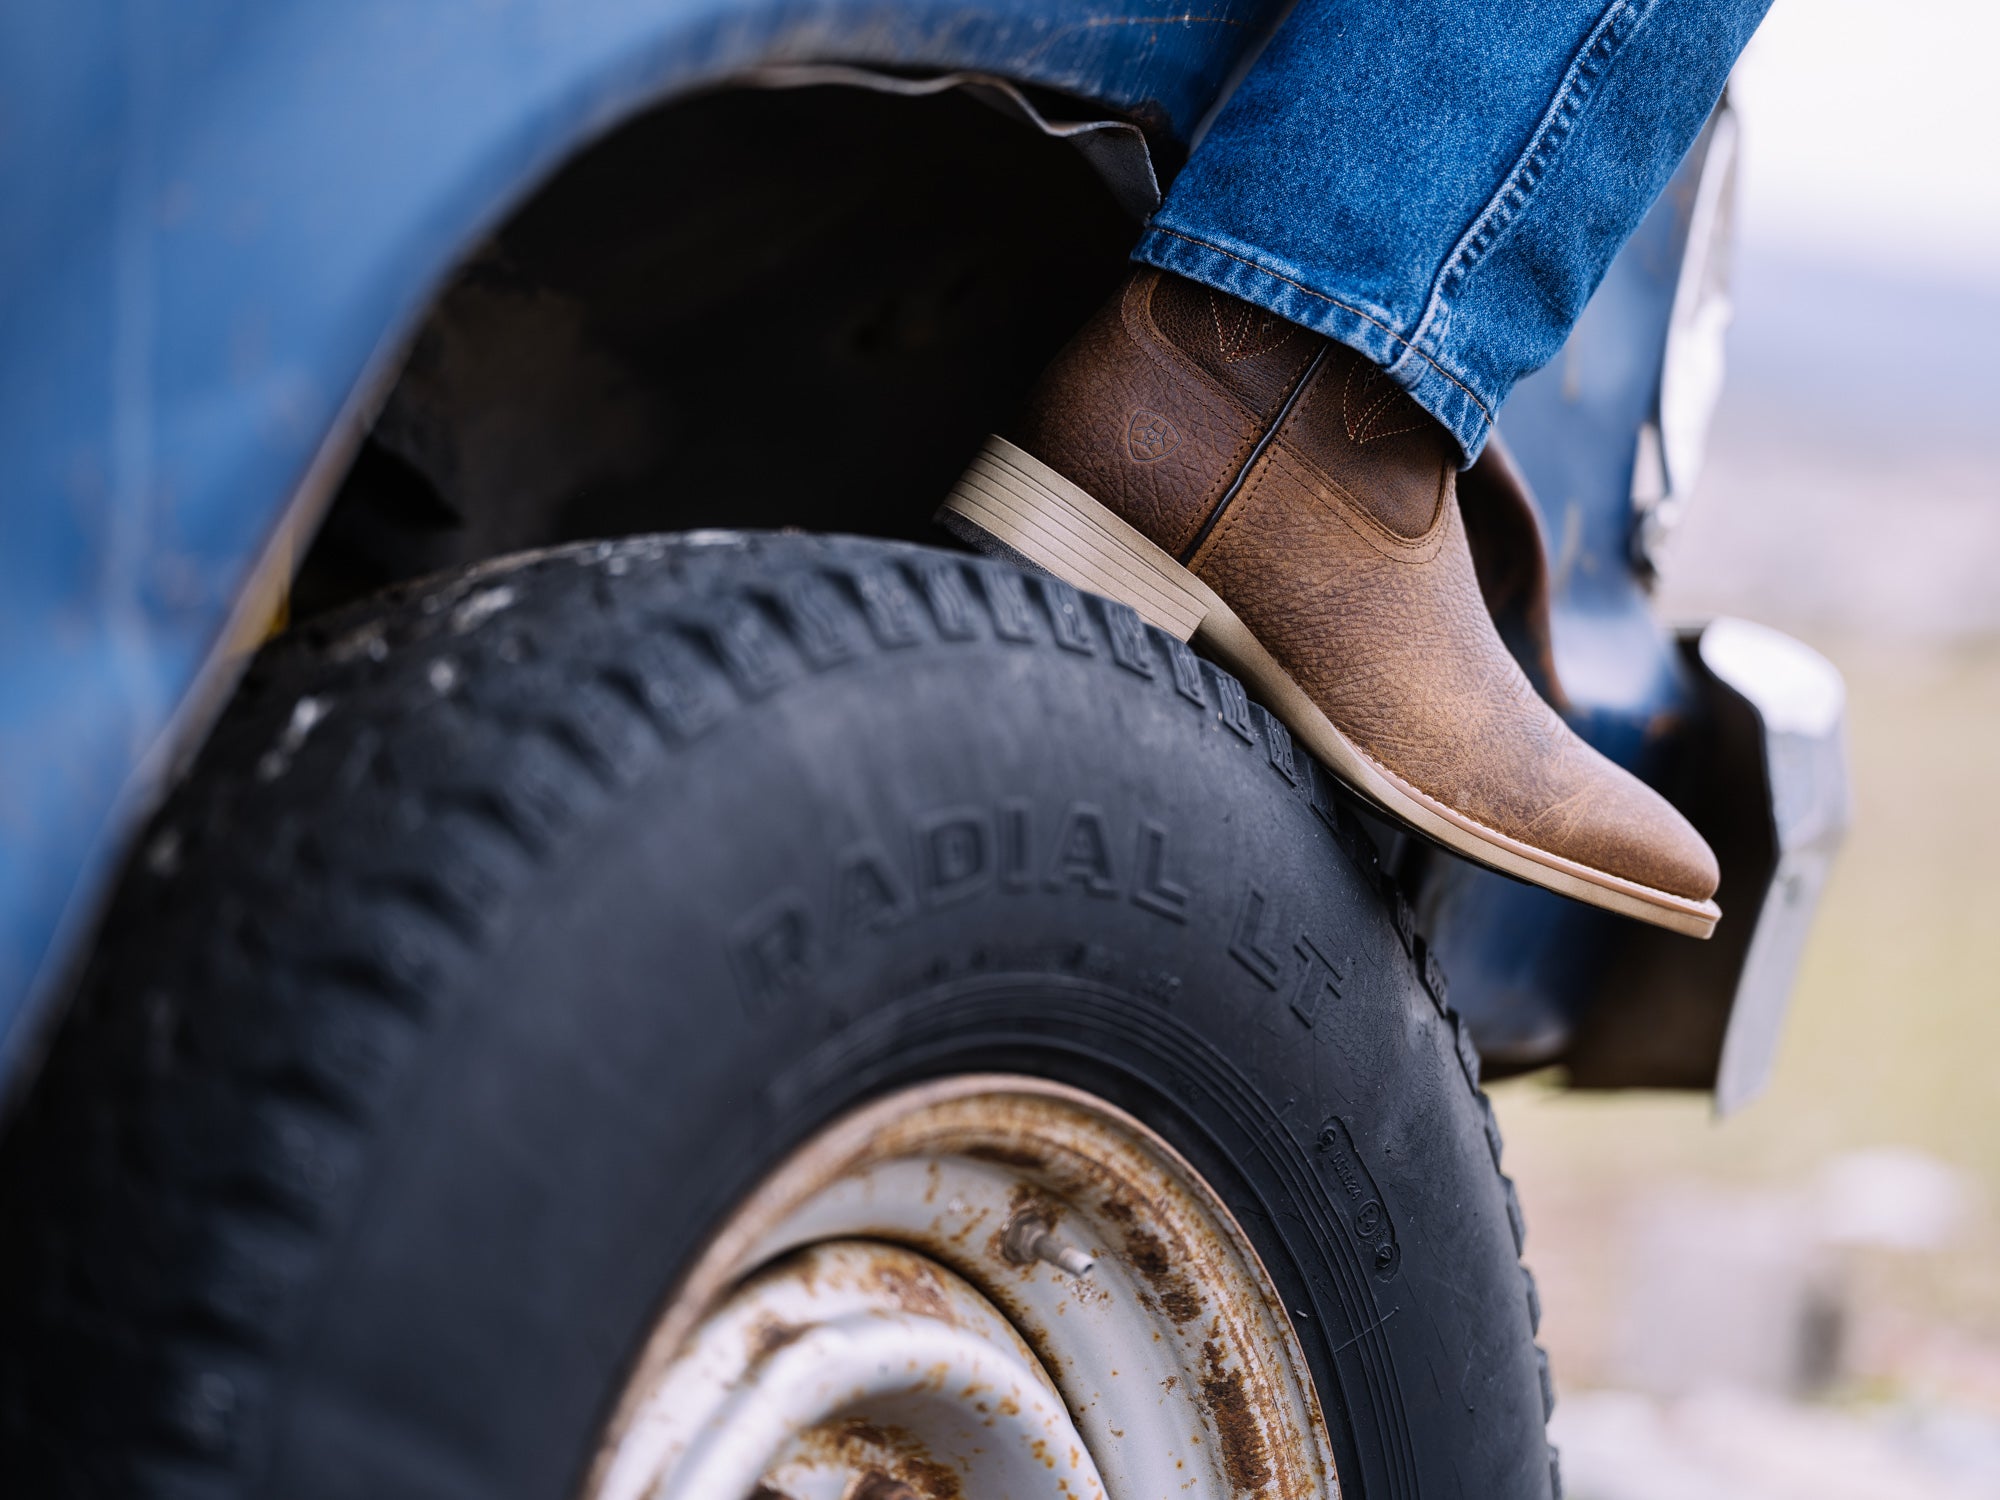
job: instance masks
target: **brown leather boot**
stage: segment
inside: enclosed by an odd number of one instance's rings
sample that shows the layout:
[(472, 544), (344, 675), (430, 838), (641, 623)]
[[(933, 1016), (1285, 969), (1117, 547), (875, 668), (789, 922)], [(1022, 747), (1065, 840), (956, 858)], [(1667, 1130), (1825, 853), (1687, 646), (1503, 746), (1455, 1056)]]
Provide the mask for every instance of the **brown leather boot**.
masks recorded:
[(993, 438), (953, 491), (940, 518), (963, 536), (1022, 557), (1080, 587), (1116, 598), (1226, 665), (1342, 779), (1389, 815), (1462, 855), (1531, 883), (1677, 931), (1707, 937), (1718, 918), (1716, 859), (1700, 835), (1660, 796), (1583, 743), (1536, 693), (1502, 643), (1482, 600), (1456, 499), (1456, 449), (1450, 435), (1375, 366), (1354, 352), (1242, 301), (1143, 267), (1052, 363), (1010, 438)]

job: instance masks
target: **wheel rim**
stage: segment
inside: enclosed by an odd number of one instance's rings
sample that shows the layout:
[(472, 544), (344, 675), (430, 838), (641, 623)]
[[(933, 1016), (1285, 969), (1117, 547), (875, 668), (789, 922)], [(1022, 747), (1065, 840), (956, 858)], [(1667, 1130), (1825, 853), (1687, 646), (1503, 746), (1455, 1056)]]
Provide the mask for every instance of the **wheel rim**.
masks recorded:
[(1292, 1326), (1255, 1251), (1220, 1200), (1173, 1149), (1133, 1117), (1079, 1090), (1028, 1078), (978, 1074), (909, 1088), (838, 1119), (782, 1164), (718, 1231), (668, 1304), (620, 1403), (586, 1493), (594, 1500), (873, 1500), (1154, 1500), (1163, 1495), (1301, 1500), (1339, 1493), (1323, 1420)]

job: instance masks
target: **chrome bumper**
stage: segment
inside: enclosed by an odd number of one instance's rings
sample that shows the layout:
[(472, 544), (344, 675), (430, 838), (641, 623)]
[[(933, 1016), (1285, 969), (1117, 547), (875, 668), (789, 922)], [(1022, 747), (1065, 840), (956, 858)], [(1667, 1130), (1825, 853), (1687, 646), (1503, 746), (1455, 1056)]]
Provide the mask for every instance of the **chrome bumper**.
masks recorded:
[(1821, 655), (1777, 630), (1723, 617), (1685, 636), (1691, 658), (1708, 678), (1718, 716), (1740, 720), (1735, 734), (1724, 724), (1720, 744), (1736, 746), (1738, 764), (1717, 769), (1727, 776), (1763, 781), (1767, 823), (1763, 858), (1730, 871), (1730, 916), (1741, 925), (1740, 951), (1715, 1085), (1716, 1110), (1726, 1115), (1756, 1097), (1768, 1083), (1784, 1018), (1813, 916), (1851, 815), (1845, 744), (1845, 687), (1838, 670)]
[(1844, 730), (1845, 689), (1837, 669), (1811, 649), (1767, 627), (1720, 618), (1678, 636), (1684, 706), (1657, 719), (1654, 770), (1659, 785), (1711, 843), (1720, 864), (1722, 920), (1709, 941), (1695, 941), (1599, 913), (1452, 860), (1430, 859), (1418, 890), (1418, 916), (1430, 932), (1489, 1072), (1497, 1076), (1557, 1064), (1571, 1088), (1713, 1090), (1719, 1113), (1735, 1111), (1765, 1088), (1813, 914), (1850, 816)]

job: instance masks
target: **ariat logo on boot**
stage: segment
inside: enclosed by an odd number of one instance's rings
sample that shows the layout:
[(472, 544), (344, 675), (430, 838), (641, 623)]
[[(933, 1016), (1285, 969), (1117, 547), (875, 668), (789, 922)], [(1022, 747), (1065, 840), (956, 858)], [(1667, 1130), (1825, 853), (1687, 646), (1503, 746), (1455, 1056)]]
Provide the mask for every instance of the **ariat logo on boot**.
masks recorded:
[(1128, 448), (1134, 460), (1143, 463), (1156, 461), (1169, 455), (1179, 447), (1182, 438), (1175, 427), (1164, 415), (1142, 408), (1133, 414), (1128, 429)]

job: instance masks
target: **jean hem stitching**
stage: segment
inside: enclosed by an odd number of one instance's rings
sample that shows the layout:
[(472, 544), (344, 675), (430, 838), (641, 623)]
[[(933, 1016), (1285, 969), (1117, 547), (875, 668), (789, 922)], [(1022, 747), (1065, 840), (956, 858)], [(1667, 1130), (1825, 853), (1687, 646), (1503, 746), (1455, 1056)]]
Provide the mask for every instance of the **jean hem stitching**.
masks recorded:
[(1456, 244), (1436, 274), (1425, 310), (1408, 344), (1410, 352), (1427, 354), (1449, 334), (1451, 300), (1524, 212), (1536, 190), (1546, 178), (1556, 155), (1577, 129), (1584, 112), (1616, 57), (1657, 7), (1658, 0), (1616, 0), (1606, 10), (1576, 52), (1529, 141), (1503, 181)]

